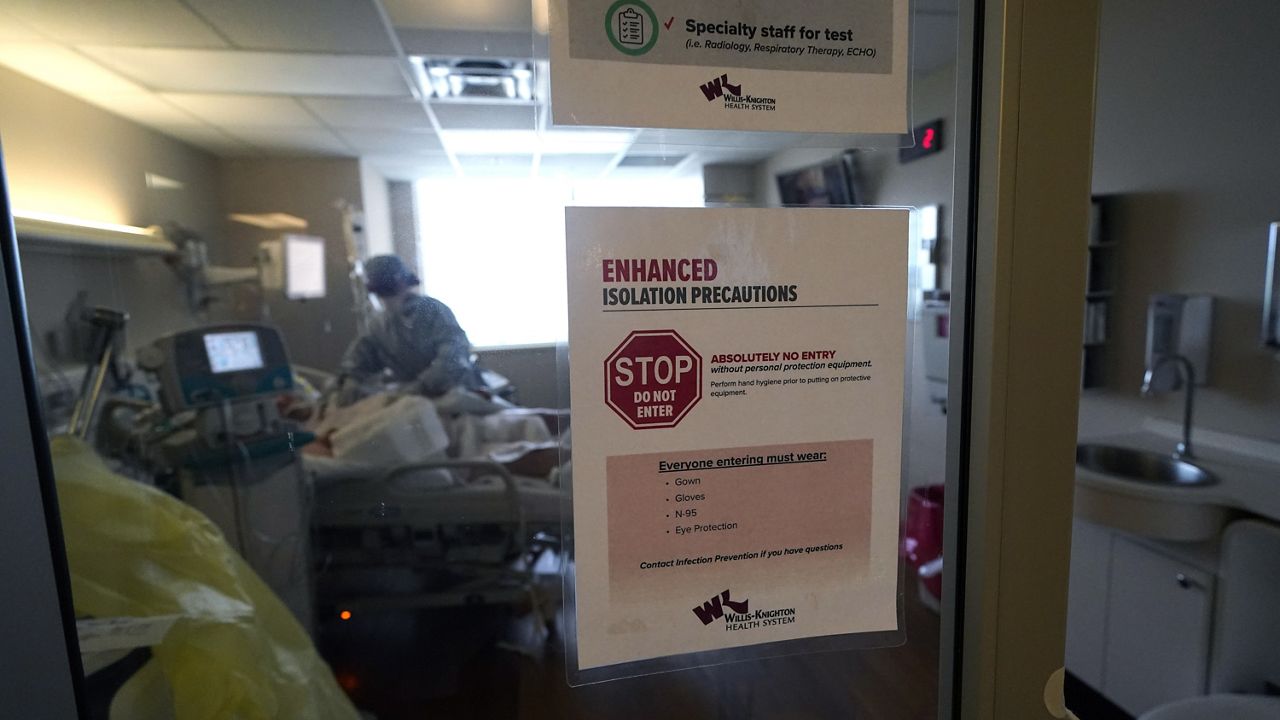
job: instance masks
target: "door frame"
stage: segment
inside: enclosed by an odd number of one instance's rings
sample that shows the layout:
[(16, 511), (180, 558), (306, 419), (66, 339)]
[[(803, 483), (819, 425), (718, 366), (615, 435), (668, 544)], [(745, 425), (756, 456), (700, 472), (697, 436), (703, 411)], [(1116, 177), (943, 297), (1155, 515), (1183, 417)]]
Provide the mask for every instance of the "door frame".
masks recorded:
[(952, 322), (963, 341), (952, 343), (949, 405), (960, 410), (960, 421), (949, 423), (945, 558), (956, 571), (945, 573), (944, 594), (955, 602), (944, 607), (940, 681), (940, 718), (1063, 718), (1062, 682), (1081, 357), (1099, 11), (1098, 0), (960, 0), (957, 137), (969, 137), (968, 156), (957, 154)]

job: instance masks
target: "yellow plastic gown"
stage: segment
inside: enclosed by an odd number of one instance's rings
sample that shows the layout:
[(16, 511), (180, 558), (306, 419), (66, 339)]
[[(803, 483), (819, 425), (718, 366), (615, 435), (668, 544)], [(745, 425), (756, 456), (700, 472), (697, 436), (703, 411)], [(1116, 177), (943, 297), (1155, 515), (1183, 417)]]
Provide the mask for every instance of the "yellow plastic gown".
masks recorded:
[(177, 720), (358, 720), (359, 716), (293, 615), (224, 540), (220, 530), (199, 512), (167, 494), (112, 473), (86, 444), (68, 437), (56, 437), (51, 443), (76, 614), (95, 617), (183, 615), (154, 652), (154, 658), (172, 691)]

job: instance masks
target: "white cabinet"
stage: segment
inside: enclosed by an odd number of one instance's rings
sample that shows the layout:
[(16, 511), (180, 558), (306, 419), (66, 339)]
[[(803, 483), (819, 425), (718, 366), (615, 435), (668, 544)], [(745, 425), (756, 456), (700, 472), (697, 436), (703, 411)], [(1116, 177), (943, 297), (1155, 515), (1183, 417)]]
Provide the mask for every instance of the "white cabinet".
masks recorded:
[(1212, 621), (1214, 581), (1212, 559), (1206, 549), (1145, 541), (1089, 522), (1075, 521), (1073, 529), (1066, 660), (1067, 670), (1136, 717), (1157, 705), (1206, 693)]
[(1168, 556), (1118, 534), (1112, 544), (1103, 681), (1101, 691), (1129, 713), (1139, 715), (1158, 705), (1206, 693), (1212, 617), (1213, 577), (1185, 561)]

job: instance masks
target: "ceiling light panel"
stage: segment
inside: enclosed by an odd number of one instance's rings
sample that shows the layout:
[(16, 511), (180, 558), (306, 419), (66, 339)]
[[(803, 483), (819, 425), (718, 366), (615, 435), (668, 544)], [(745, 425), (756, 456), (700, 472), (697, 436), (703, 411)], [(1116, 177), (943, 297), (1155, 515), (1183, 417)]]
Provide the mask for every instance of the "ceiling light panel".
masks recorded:
[(224, 129), (229, 135), (261, 149), (270, 150), (272, 154), (283, 153), (312, 153), (337, 156), (355, 156), (350, 148), (331, 132), (323, 129), (297, 129), (237, 127)]
[(538, 85), (534, 62), (489, 58), (431, 58), (418, 56), (412, 59), (419, 83), (429, 94), (432, 99), (442, 102), (476, 102), (484, 104), (531, 104), (536, 100), (535, 91)]
[(430, 131), (397, 131), (354, 129), (340, 129), (336, 131), (361, 155), (398, 153), (411, 154), (433, 153), (442, 151), (441, 141), (435, 133)]
[(537, 106), (526, 106), (441, 103), (432, 103), (432, 109), (443, 130), (520, 130), (531, 131), (535, 129)]
[(394, 49), (380, 18), (374, 2), (354, 2), (348, 0), (184, 0), (239, 48), (255, 50), (280, 50), (347, 54), (394, 55)]
[(156, 46), (175, 48), (227, 48), (227, 43), (207, 24), (178, 0), (5, 0), (4, 10), (50, 38), (70, 44), (107, 44), (145, 47)]
[(160, 96), (204, 121), (218, 126), (229, 127), (237, 126), (287, 128), (317, 128), (321, 127), (313, 115), (292, 98), (261, 96), (169, 93)]
[(105, 66), (154, 89), (167, 92), (361, 96), (410, 96), (409, 88), (394, 58), (370, 56), (160, 49), (94, 46), (81, 49)]
[(433, 129), (425, 110), (417, 100), (330, 98), (308, 98), (302, 101), (317, 116), (331, 127), (391, 130), (412, 130)]
[(532, 30), (532, 0), (487, 0), (481, 3), (474, 0), (434, 0), (427, 2), (420, 0), (381, 0), (395, 27), (493, 31), (510, 30)]

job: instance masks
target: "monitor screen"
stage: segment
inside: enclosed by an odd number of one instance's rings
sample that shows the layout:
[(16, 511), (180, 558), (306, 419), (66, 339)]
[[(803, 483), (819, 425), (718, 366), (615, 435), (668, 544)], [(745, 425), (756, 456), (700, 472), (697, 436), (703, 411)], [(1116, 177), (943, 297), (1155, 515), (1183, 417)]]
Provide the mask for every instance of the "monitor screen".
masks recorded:
[(296, 300), (322, 298), (326, 293), (325, 262), (325, 246), (322, 238), (298, 235), (286, 235), (284, 239), (285, 287), (285, 294), (288, 299)]
[(790, 206), (839, 206), (856, 204), (857, 200), (854, 196), (848, 170), (841, 158), (826, 163), (786, 173), (776, 175), (781, 203)]
[(242, 331), (238, 332), (218, 333), (207, 334), (203, 338), (211, 370), (214, 374), (248, 370), (263, 368), (263, 360), (257, 333), (252, 331)]

